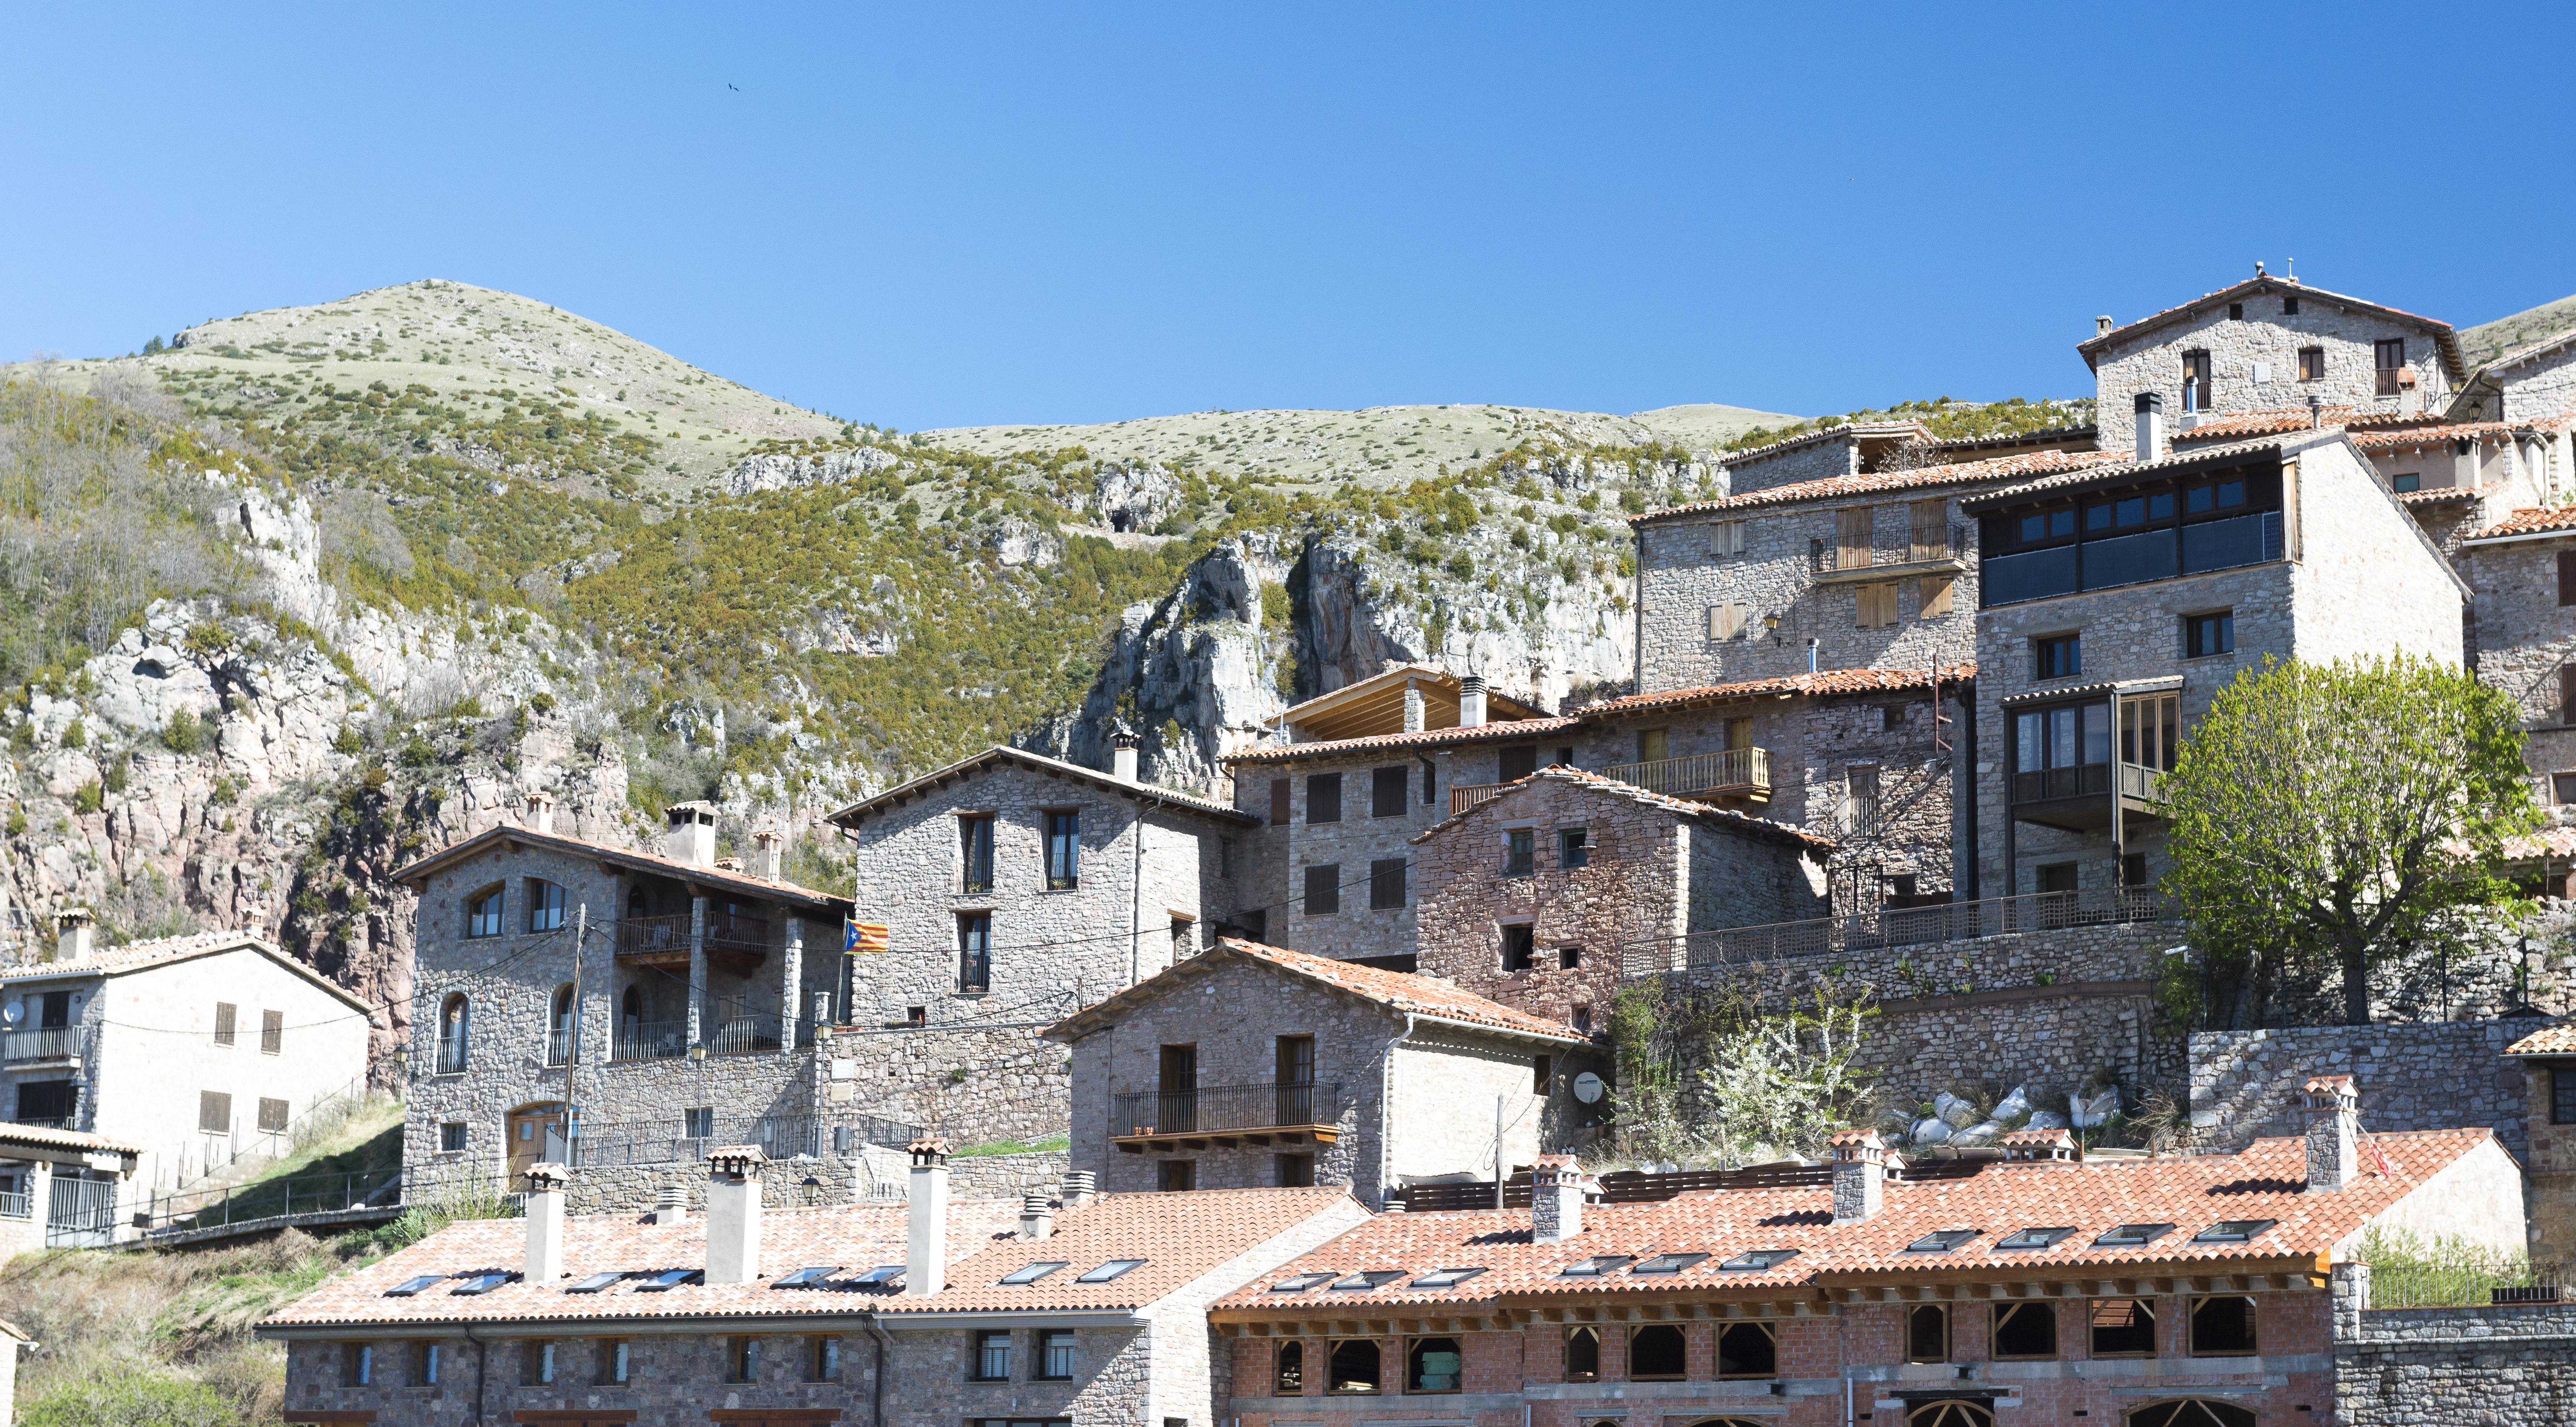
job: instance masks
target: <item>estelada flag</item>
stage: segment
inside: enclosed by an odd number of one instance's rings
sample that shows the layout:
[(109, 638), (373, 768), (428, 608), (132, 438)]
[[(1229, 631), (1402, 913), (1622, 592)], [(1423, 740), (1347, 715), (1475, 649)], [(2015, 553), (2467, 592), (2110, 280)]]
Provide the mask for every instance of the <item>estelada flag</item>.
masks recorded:
[(855, 954), (883, 952), (890, 949), (890, 929), (884, 924), (851, 923), (847, 924), (845, 951)]

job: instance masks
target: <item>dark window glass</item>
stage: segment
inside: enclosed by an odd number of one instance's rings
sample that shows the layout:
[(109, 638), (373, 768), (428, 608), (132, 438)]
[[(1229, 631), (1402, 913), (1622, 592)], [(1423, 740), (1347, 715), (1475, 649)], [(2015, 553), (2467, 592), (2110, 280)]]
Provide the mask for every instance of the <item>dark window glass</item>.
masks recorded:
[(994, 820), (991, 816), (963, 817), (959, 820), (963, 874), (961, 891), (970, 894), (989, 893), (993, 887)]
[(2557, 604), (2562, 607), (2576, 604), (2576, 551), (2561, 551), (2556, 556), (2556, 578)]
[(1577, 944), (1558, 948), (1558, 962), (1560, 970), (1574, 970), (1579, 968), (1582, 962), (1583, 948)]
[(2033, 678), (2042, 680), (2071, 676), (2081, 672), (2081, 646), (2079, 633), (2032, 640)]
[(1564, 1379), (1569, 1382), (1591, 1382), (1599, 1379), (1599, 1337), (1597, 1329), (1589, 1326), (1578, 1326), (1567, 1331)]
[(2404, 338), (2379, 340), (2374, 342), (2374, 364), (2377, 369), (2385, 370), (2403, 367), (2406, 362), (2406, 346)]
[(2156, 1348), (2153, 1302), (2141, 1299), (2097, 1300), (2090, 1305), (2090, 1353), (2096, 1357), (2125, 1356), (2152, 1356)]
[(1908, 1362), (1933, 1363), (1946, 1361), (1948, 1357), (1948, 1310), (1945, 1304), (1929, 1304), (1912, 1307), (1906, 1314), (1906, 1358)]
[(1375, 768), (1371, 775), (1371, 816), (1376, 817), (1402, 816), (1407, 810), (1410, 772), (1404, 765)]
[(1505, 876), (1530, 876), (1534, 870), (1534, 830), (1523, 828), (1507, 830), (1505, 836)]
[(1498, 755), (1499, 782), (1512, 782), (1531, 775), (1537, 768), (1538, 750), (1536, 744), (1503, 748)]
[(2293, 296), (2284, 296), (2282, 308), (2283, 316), (2294, 316), (2299, 314), (2299, 297)]
[(1051, 890), (1072, 889), (1078, 887), (1080, 856), (1080, 822), (1078, 809), (1049, 810), (1045, 815), (1047, 888)]
[(1413, 1393), (1446, 1393), (1459, 1391), (1461, 1372), (1461, 1355), (1458, 1339), (1446, 1337), (1417, 1338), (1408, 1346), (1406, 1391)]
[(1282, 1187), (1312, 1187), (1314, 1183), (1314, 1156), (1309, 1153), (1283, 1153), (1274, 1156), (1276, 1183)]
[(1686, 1363), (1683, 1334), (1678, 1326), (1667, 1324), (1654, 1324), (1635, 1329), (1631, 1334), (1628, 1377), (1632, 1381), (1681, 1379), (1684, 1375)]
[(2322, 380), (2325, 375), (2325, 353), (2322, 347), (2308, 347), (2299, 350), (2299, 376), (2302, 381)]
[(2249, 1355), (2257, 1352), (2256, 1305), (2251, 1297), (2221, 1296), (2199, 1299), (2192, 1305), (2189, 1321), (2190, 1353), (2195, 1356), (2218, 1355)]
[(1342, 1339), (1331, 1343), (1327, 1388), (1332, 1393), (1374, 1393), (1380, 1390), (1380, 1346), (1374, 1339)]
[(997, 1331), (981, 1331), (976, 1334), (976, 1354), (973, 1377), (979, 1381), (1007, 1381), (1011, 1374), (1011, 1335), (1007, 1330)]
[(1307, 781), (1306, 821), (1310, 824), (1336, 823), (1341, 820), (1341, 793), (1342, 775), (1338, 773), (1309, 774)]
[(1775, 1376), (1777, 1371), (1776, 1339), (1771, 1325), (1762, 1323), (1736, 1323), (1723, 1326), (1717, 1334), (1717, 1375), (1721, 1378), (1759, 1378)]
[(2576, 1124), (2576, 1068), (2558, 1067), (2550, 1071), (2551, 1089), (2551, 1124)]
[(2230, 320), (2242, 320), (2244, 316), (2244, 305), (2240, 302), (2231, 302), (2229, 306), (2229, 314)]
[(470, 938), (496, 937), (500, 935), (503, 906), (503, 891), (496, 888), (473, 898), (468, 903), (465, 935)]
[(2280, 513), (2274, 510), (2182, 527), (2182, 573), (2196, 573), (2279, 560), (2282, 554)]
[(2082, 587), (2087, 590), (2111, 588), (2169, 578), (2175, 573), (2176, 530), (2169, 528), (2147, 530), (2092, 542), (2081, 547)]
[(561, 886), (541, 879), (528, 879), (526, 888), (528, 907), (528, 929), (531, 933), (557, 930), (563, 927), (566, 919), (565, 892)]
[(2049, 1358), (2056, 1356), (2055, 1305), (2053, 1300), (1995, 1305), (1993, 1346), (1995, 1358)]
[(1316, 864), (1304, 868), (1304, 914), (1310, 916), (1337, 914), (1340, 908), (1339, 865), (1335, 864)]
[(1559, 865), (1561, 870), (1575, 870), (1587, 866), (1589, 857), (1588, 828), (1560, 829), (1558, 834), (1559, 850)]
[(1370, 906), (1372, 910), (1401, 909), (1406, 903), (1406, 859), (1398, 858), (1372, 860), (1370, 878)]
[(1291, 796), (1292, 780), (1284, 777), (1272, 780), (1270, 791), (1270, 805), (1269, 822), (1273, 825), (1285, 825), (1291, 821)]
[(1274, 1376), (1274, 1394), (1282, 1396), (1302, 1395), (1303, 1390), (1303, 1343), (1291, 1341), (1278, 1345)]
[(990, 988), (991, 934), (991, 917), (989, 913), (960, 914), (958, 921), (959, 957), (958, 989), (962, 992), (988, 992)]
[(447, 1122), (440, 1125), (441, 1139), (441, 1151), (446, 1152), (462, 1152), (468, 1147), (468, 1125), (463, 1122)]
[(2074, 592), (2077, 587), (2077, 549), (2071, 545), (2023, 553), (1987, 557), (1981, 566), (1983, 603), (1990, 606), (2021, 602)]
[(1502, 961), (1505, 972), (1519, 972), (1531, 969), (1533, 958), (1534, 928), (1528, 924), (1513, 924), (1502, 927)]
[(2186, 617), (2186, 652), (2188, 657), (2204, 657), (2234, 651), (2232, 611)]

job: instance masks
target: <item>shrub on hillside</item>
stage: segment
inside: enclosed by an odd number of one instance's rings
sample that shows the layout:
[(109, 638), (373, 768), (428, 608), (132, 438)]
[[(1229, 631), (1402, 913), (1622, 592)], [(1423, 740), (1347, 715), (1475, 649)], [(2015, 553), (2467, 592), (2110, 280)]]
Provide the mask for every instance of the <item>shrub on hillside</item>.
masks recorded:
[(230, 1427), (239, 1420), (233, 1406), (208, 1385), (183, 1376), (135, 1366), (124, 1366), (62, 1383), (28, 1406), (21, 1417), (24, 1427)]

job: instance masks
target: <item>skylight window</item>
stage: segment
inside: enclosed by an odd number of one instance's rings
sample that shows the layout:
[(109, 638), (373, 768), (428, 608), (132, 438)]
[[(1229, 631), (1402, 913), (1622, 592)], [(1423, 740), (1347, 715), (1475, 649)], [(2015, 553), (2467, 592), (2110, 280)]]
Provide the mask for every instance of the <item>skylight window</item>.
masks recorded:
[(857, 1286), (883, 1286), (902, 1276), (906, 1270), (906, 1266), (901, 1264), (873, 1267), (853, 1281)]
[(415, 1277), (387, 1290), (385, 1296), (411, 1296), (421, 1293), (436, 1284), (447, 1280), (448, 1274), (430, 1274)]
[(1637, 1264), (1628, 1271), (1633, 1275), (1650, 1274), (1676, 1274), (1705, 1260), (1709, 1255), (1702, 1253), (1668, 1253), (1659, 1255)]
[(805, 1288), (819, 1286), (823, 1280), (836, 1270), (837, 1266), (809, 1266), (800, 1268), (776, 1281), (774, 1288)]
[(1105, 1283), (1116, 1279), (1145, 1263), (1144, 1259), (1113, 1259), (1078, 1277), (1076, 1283), (1081, 1284)]
[(452, 1296), (474, 1296), (488, 1293), (516, 1278), (517, 1274), (505, 1273), (488, 1273), (470, 1276), (452, 1291)]
[(2153, 1242), (2172, 1230), (2176, 1225), (2166, 1222), (2162, 1223), (2136, 1223), (2119, 1225), (2104, 1233), (2094, 1241), (2096, 1247), (2123, 1247), (2142, 1246)]
[(1006, 1285), (1024, 1285), (1034, 1283), (1069, 1266), (1068, 1261), (1042, 1261), (1026, 1265), (1001, 1279), (1000, 1283)]
[(1766, 1249), (1750, 1251), (1725, 1260), (1719, 1266), (1720, 1271), (1738, 1272), (1765, 1271), (1798, 1256), (1800, 1251), (1793, 1249)]
[(2272, 1220), (2246, 1220), (2242, 1221), (2224, 1221), (2214, 1224), (2194, 1236), (2194, 1242), (2247, 1242), (2269, 1230), (2278, 1221)]
[(672, 1269), (655, 1274), (646, 1282), (640, 1285), (638, 1291), (645, 1292), (661, 1292), (689, 1283), (703, 1280), (703, 1270), (693, 1269)]
[(2073, 1226), (2024, 1228), (1998, 1241), (1995, 1247), (1999, 1250), (2037, 1250), (2049, 1248), (2075, 1233)]
[(1318, 1272), (1298, 1275), (1271, 1285), (1270, 1292), (1291, 1293), (1309, 1291), (1332, 1280), (1336, 1275), (1331, 1272)]
[(1634, 1261), (1634, 1256), (1622, 1255), (1601, 1255), (1579, 1262), (1562, 1270), (1562, 1276), (1595, 1277), (1612, 1272)]
[(1354, 1272), (1333, 1282), (1330, 1287), (1336, 1291), (1370, 1291), (1386, 1283), (1405, 1277), (1405, 1270), (1375, 1270)]
[(1417, 1278), (1409, 1287), (1418, 1288), (1436, 1288), (1452, 1286), (1487, 1271), (1484, 1266), (1444, 1268)]
[(1938, 1232), (1921, 1237), (1908, 1245), (1903, 1252), (1923, 1254), (1948, 1253), (1975, 1238), (1979, 1231), (1974, 1229), (1958, 1229)]
[(601, 1272), (589, 1276), (568, 1287), (566, 1292), (588, 1294), (601, 1292), (626, 1276), (621, 1272)]

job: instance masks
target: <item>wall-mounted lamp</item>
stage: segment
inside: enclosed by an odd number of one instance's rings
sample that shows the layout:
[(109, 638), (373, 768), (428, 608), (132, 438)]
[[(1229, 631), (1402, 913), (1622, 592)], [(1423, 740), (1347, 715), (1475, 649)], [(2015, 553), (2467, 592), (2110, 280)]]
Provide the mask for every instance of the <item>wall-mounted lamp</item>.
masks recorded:
[(1779, 616), (1775, 614), (1765, 616), (1763, 621), (1766, 631), (1772, 638), (1775, 645), (1779, 642), (1778, 637), (1778, 630), (1781, 622)]

